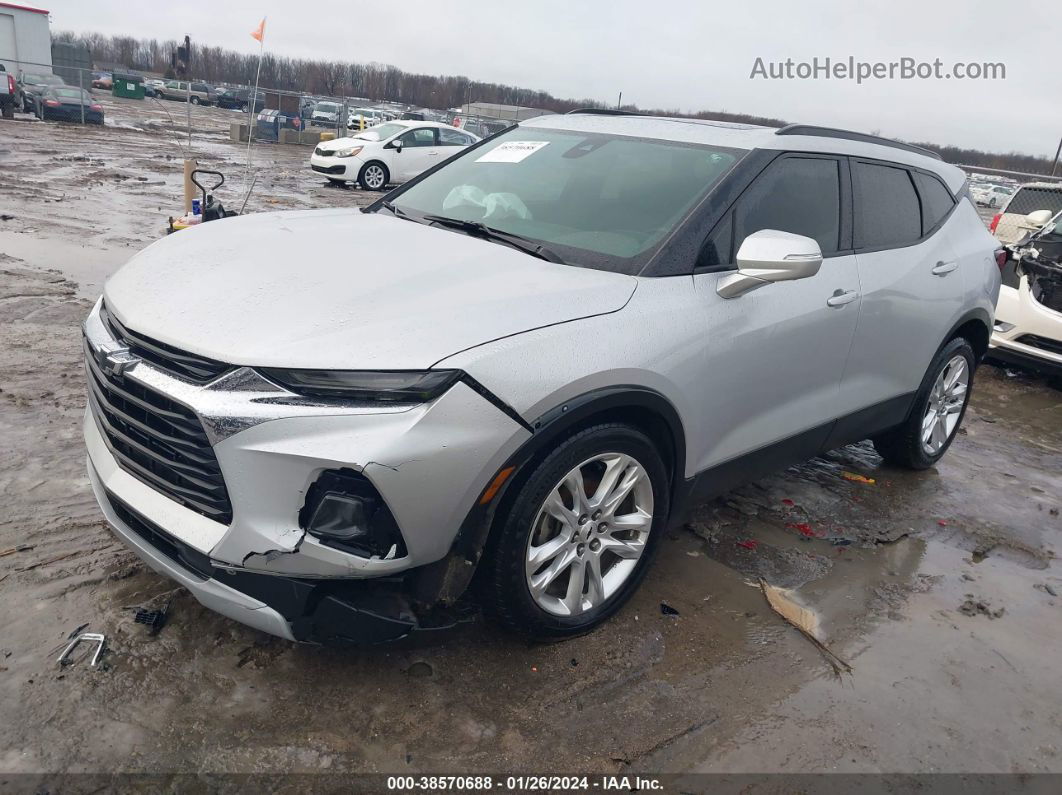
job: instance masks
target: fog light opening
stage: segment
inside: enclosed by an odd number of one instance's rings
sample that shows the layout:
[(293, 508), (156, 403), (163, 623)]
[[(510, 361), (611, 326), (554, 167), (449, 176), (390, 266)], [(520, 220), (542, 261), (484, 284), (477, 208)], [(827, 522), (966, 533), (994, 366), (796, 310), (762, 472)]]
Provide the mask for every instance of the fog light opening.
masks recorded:
[(308, 491), (306, 503), (300, 513), (300, 525), (311, 535), (327, 545), (362, 556), (392, 559), (406, 556), (406, 549), (393, 515), (373, 485), (363, 476), (351, 470), (328, 470), (323, 473)]

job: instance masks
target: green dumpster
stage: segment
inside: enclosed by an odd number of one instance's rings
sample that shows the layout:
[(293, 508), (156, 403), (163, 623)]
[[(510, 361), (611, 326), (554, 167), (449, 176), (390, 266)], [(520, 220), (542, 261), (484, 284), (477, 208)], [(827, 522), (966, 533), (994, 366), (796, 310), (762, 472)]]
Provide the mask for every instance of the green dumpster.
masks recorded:
[(112, 78), (112, 96), (117, 97), (136, 99), (142, 100), (145, 96), (143, 77), (139, 75), (123, 74), (115, 72)]

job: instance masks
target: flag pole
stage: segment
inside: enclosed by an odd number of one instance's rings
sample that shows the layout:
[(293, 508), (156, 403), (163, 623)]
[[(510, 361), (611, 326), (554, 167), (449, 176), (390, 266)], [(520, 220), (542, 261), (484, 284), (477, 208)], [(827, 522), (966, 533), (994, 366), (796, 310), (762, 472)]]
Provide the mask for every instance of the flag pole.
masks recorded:
[(248, 139), (247, 156), (247, 174), (249, 177), (252, 161), (252, 143), (254, 135), (255, 126), (253, 122), (259, 84), (261, 66), (264, 53), (264, 33), (266, 18), (263, 18), (258, 30), (259, 35), (255, 36), (260, 42), (260, 53), (256, 73), (255, 83), (253, 92), (249, 99)]

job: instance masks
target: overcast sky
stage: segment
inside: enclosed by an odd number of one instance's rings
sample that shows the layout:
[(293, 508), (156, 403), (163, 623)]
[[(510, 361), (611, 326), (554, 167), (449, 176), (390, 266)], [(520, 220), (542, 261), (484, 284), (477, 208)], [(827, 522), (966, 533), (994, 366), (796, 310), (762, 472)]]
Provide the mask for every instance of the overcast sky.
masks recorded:
[[(849, 128), (908, 139), (1053, 157), (1062, 133), (1062, 106), (1057, 55), (1062, 47), (1062, 16), (999, 0), (804, 1), (638, 0), (430, 0), (284, 0), (179, 0), (171, 3), (124, 0), (28, 0), (51, 11), (52, 30), (92, 31), (164, 39), (190, 35), (194, 41), (253, 52), (258, 45), (248, 34), (267, 16), (266, 49), (279, 55), (386, 63), (408, 71), (458, 75), (549, 91), (556, 96), (615, 102), (618, 94), (642, 107), (725, 110)], [(809, 61), (814, 57), (888, 62), (907, 56), (923, 62), (941, 58), (948, 72), (955, 62), (1002, 62), (1007, 67), (1005, 80), (893, 80), (873, 81), (749, 79), (756, 59)]]

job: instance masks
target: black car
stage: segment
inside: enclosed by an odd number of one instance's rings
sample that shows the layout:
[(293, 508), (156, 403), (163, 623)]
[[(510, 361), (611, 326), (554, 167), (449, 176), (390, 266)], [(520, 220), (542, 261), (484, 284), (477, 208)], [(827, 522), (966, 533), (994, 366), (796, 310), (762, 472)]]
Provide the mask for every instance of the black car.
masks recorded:
[[(237, 109), (243, 111), (247, 110), (252, 92), (250, 89), (226, 89), (217, 95), (216, 100), (217, 106), (222, 108)], [(259, 91), (255, 97), (254, 108), (255, 113), (261, 110), (265, 107), (264, 92)]]
[(27, 73), (23, 72), (17, 82), (18, 92), (22, 111), (37, 114), (37, 99), (41, 93), (50, 87), (66, 85), (65, 81), (57, 75), (49, 73)]
[(46, 120), (81, 122), (83, 117), (86, 123), (104, 124), (104, 114), (101, 106), (95, 102), (89, 93), (82, 89), (64, 86), (46, 88), (38, 97), (35, 114), (39, 119)]

